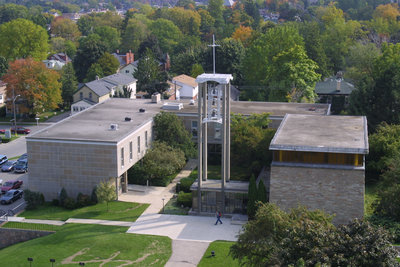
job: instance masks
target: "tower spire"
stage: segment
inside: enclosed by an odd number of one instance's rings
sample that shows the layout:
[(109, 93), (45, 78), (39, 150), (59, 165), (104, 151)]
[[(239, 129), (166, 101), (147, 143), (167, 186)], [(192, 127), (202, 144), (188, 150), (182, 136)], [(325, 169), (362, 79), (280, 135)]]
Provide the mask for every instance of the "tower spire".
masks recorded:
[(215, 37), (213, 33), (213, 42), (210, 46), (209, 44), (208, 46), (213, 48), (213, 74), (217, 73), (215, 71), (215, 47), (220, 46), (221, 45), (216, 45), (215, 42)]

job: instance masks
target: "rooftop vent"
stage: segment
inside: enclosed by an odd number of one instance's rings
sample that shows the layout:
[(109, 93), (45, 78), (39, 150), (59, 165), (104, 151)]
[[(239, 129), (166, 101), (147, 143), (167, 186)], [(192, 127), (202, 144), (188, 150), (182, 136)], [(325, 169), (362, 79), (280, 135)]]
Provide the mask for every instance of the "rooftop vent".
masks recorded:
[(125, 117), (125, 121), (128, 122), (132, 121), (131, 120), (131, 118), (129, 117)]
[(183, 104), (181, 103), (166, 103), (163, 105), (163, 109), (166, 110), (181, 110), (183, 108)]
[(139, 111), (140, 113), (144, 113), (145, 111), (145, 109), (144, 108), (140, 108)]
[(152, 101), (152, 103), (159, 103), (161, 101), (161, 97), (160, 93), (156, 92), (158, 93), (154, 93), (151, 97)]
[(195, 104), (195, 100), (191, 99), (189, 103), (189, 105), (194, 105)]
[(118, 130), (118, 124), (110, 124), (110, 130), (114, 131)]

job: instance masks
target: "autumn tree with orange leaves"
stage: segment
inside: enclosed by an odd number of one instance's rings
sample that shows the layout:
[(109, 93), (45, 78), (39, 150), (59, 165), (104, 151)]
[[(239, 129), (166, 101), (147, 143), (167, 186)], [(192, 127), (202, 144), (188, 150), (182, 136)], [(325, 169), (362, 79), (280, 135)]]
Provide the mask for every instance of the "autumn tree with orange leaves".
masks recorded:
[[(60, 76), (56, 71), (47, 69), (43, 63), (35, 61), (31, 58), (19, 59), (9, 63), (9, 68), (7, 72), (3, 77), (3, 81), (7, 83), (6, 94), (8, 99), (12, 99), (13, 96), (20, 95), (17, 102), (19, 106), (18, 109), (20, 113), (32, 115), (57, 108), (62, 101), (61, 94), (61, 83), (59, 82)], [(8, 101), (8, 105), (12, 105), (12, 101)]]

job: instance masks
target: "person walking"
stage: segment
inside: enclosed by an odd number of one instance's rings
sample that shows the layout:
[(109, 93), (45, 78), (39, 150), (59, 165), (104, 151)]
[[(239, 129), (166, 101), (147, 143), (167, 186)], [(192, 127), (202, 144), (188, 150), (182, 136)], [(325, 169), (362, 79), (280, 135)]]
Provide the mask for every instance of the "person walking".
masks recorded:
[(215, 224), (216, 226), (218, 223), (219, 221), (222, 225), (222, 223), (221, 219), (222, 215), (220, 211), (217, 211), (216, 214), (217, 220)]

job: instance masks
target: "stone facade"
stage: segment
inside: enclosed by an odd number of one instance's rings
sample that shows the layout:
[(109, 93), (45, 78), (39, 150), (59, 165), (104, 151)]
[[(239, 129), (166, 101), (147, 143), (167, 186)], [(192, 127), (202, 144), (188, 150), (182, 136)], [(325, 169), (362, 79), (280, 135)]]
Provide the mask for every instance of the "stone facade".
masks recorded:
[(0, 249), (19, 243), (46, 236), (54, 233), (55, 232), (43, 231), (36, 231), (32, 230), (16, 229), (4, 228), (0, 228), (0, 236), (2, 237), (0, 240)]
[(364, 210), (364, 186), (365, 180), (363, 168), (355, 169), (324, 168), (310, 167), (273, 166), (271, 168), (270, 193), (270, 202), (275, 203), (281, 208), (285, 210), (296, 207), (300, 204), (306, 206), (311, 209), (320, 209), (330, 214), (335, 214), (333, 221), (336, 224), (344, 224), (355, 218), (362, 218)]

